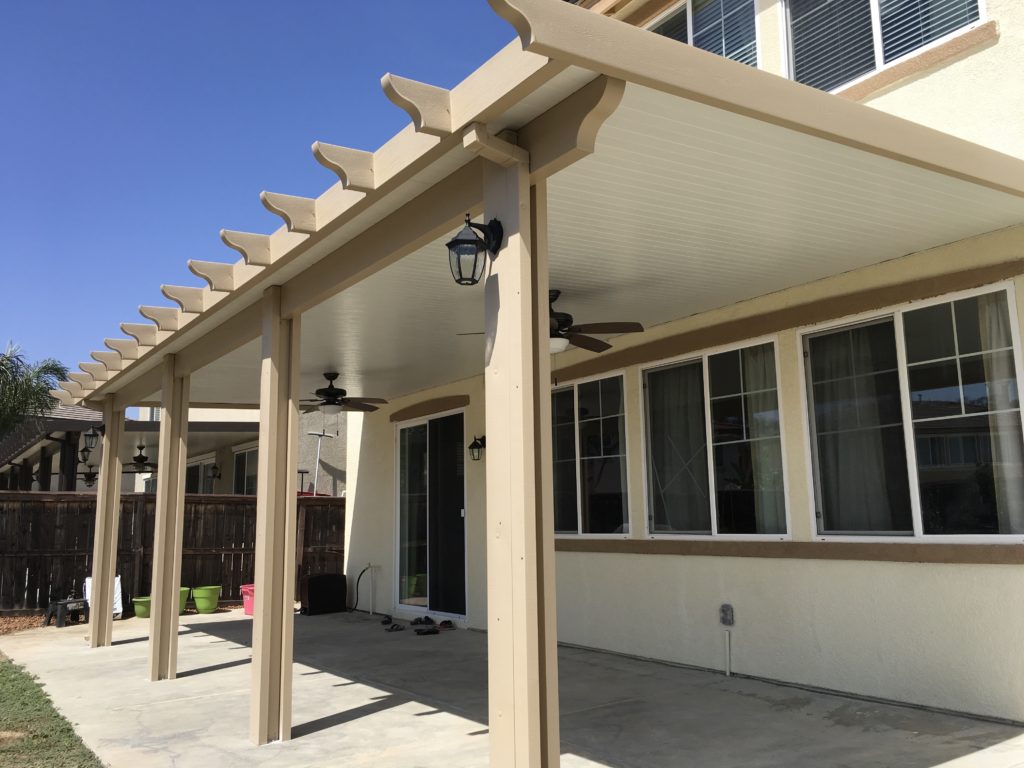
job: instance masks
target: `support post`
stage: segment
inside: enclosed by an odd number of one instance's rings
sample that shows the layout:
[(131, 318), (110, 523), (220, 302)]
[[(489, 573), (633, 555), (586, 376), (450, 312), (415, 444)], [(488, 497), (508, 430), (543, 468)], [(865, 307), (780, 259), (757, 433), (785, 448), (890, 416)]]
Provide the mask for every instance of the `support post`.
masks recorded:
[(103, 402), (103, 419), (105, 427), (102, 440), (102, 454), (98, 481), (96, 518), (92, 564), (92, 580), (90, 600), (89, 641), (92, 648), (109, 646), (112, 640), (113, 594), (116, 564), (122, 472), (119, 450), (124, 428), (124, 409), (115, 407), (113, 395), (107, 395)]
[(491, 765), (521, 768), (559, 765), (559, 728), (555, 610), (550, 395), (550, 366), (547, 307), (546, 192), (543, 182), (530, 190), (528, 163), (519, 161), (509, 167), (486, 163), (484, 173), (485, 219), (496, 217), (502, 222), (508, 240), (493, 261), (486, 286), (486, 431), (488, 439), (487, 507), (489, 722)]
[(189, 376), (177, 374), (175, 355), (166, 355), (163, 365), (158, 459), (160, 464), (157, 480), (151, 591), (152, 596), (149, 644), (150, 678), (153, 681), (176, 678), (179, 599), (181, 576), (185, 470), (187, 457), (189, 395)]
[(41, 448), (38, 475), (38, 483), (40, 491), (49, 491), (51, 486), (52, 464), (53, 454), (45, 448)]
[(291, 719), (297, 491), (297, 435), (300, 397), (299, 382), (300, 319), (282, 317), (280, 286), (272, 286), (265, 291), (262, 301), (262, 342), (255, 562), (255, 583), (250, 738), (256, 744), (291, 739)]

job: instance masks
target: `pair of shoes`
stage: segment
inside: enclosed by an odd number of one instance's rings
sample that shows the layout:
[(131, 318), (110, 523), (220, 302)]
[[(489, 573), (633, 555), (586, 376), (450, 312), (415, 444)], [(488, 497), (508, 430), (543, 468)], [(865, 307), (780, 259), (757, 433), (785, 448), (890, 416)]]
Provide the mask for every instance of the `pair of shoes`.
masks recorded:
[(386, 627), (385, 632), (396, 632), (404, 630), (404, 626), (398, 623), (391, 623)]
[(431, 626), (432, 627), (420, 628), (416, 629), (415, 631), (417, 635), (435, 635), (440, 633), (437, 627)]
[(442, 630), (453, 630), (456, 628), (452, 621), (448, 620), (444, 620), (439, 623), (438, 627)]
[(380, 624), (386, 626), (392, 624), (392, 617), (386, 615), (380, 622)]
[(412, 620), (411, 623), (413, 625), (432, 626), (436, 623), (428, 616), (424, 616), (422, 617), (418, 617)]

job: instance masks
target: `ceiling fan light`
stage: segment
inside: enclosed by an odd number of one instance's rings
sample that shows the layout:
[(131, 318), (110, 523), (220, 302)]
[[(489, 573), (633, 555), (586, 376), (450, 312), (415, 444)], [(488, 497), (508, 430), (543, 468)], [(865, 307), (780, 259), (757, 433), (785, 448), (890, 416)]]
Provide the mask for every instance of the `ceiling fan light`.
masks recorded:
[(342, 412), (343, 408), (341, 404), (335, 403), (323, 403), (320, 407), (321, 412), (326, 415), (336, 415)]
[(551, 354), (556, 354), (564, 351), (569, 347), (570, 343), (568, 339), (560, 336), (549, 337), (549, 348)]

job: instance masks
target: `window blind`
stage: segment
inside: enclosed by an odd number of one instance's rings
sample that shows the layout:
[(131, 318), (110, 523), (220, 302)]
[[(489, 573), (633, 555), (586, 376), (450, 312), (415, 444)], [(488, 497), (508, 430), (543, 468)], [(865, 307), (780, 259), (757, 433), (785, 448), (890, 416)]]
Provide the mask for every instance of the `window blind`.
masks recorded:
[(694, 46), (756, 67), (757, 59), (754, 0), (694, 0), (692, 9), (693, 35), (692, 42)]
[(879, 4), (884, 62), (887, 63), (979, 19), (978, 0), (880, 0)]
[(790, 7), (794, 71), (794, 80), (824, 90), (831, 90), (872, 70), (875, 62), (870, 0), (791, 0)]

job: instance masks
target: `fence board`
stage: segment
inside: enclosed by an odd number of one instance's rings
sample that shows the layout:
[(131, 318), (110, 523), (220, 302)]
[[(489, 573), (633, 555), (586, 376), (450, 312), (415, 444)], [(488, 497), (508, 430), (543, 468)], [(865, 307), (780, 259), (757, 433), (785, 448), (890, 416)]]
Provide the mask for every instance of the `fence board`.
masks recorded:
[[(96, 499), (94, 494), (0, 491), (0, 612), (43, 609), (49, 599), (82, 594), (85, 576), (90, 575)], [(222, 585), (222, 599), (240, 601), (240, 585), (253, 583), (256, 521), (255, 496), (187, 495), (183, 531), (182, 586)], [(124, 600), (150, 591), (155, 523), (155, 500), (153, 494), (122, 494), (117, 559)], [(316, 573), (342, 573), (345, 499), (330, 497), (299, 497), (300, 519), (304, 519), (296, 573), (301, 576)]]

